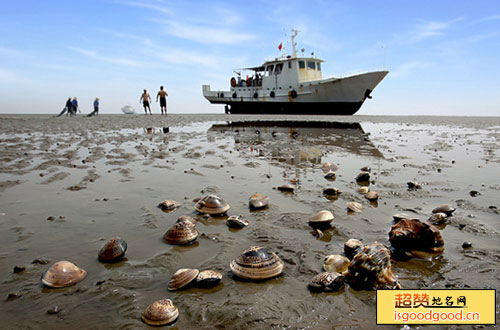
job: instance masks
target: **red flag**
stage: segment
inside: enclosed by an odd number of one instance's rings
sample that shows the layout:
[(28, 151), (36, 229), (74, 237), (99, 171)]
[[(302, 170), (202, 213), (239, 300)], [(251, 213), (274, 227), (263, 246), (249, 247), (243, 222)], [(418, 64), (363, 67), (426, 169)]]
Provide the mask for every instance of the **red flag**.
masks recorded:
[(278, 47), (279, 51), (283, 50), (282, 49), (282, 43), (280, 43)]

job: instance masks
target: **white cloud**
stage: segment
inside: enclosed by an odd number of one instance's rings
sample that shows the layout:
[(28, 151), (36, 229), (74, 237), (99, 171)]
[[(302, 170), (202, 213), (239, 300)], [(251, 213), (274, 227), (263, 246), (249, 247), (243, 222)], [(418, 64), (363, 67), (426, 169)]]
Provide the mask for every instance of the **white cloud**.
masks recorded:
[(250, 33), (238, 33), (233, 28), (223, 27), (215, 27), (204, 25), (206, 26), (182, 23), (177, 21), (162, 22), (158, 21), (157, 22), (165, 24), (167, 27), (166, 32), (171, 35), (180, 38), (185, 39), (204, 44), (240, 44), (244, 42), (255, 40), (256, 36)]
[[(122, 3), (122, 4), (130, 6), (143, 8), (150, 9), (163, 14), (173, 15), (174, 13), (173, 11), (165, 6), (148, 3), (140, 1), (127, 1)], [(158, 3), (162, 4), (162, 1)]]
[(114, 57), (110, 56), (106, 56), (100, 55), (97, 51), (84, 49), (76, 47), (67, 47), (70, 49), (85, 56), (101, 61), (117, 65), (130, 66), (137, 67), (142, 66), (145, 64), (144, 63), (137, 61), (125, 58)]
[(453, 24), (464, 19), (463, 17), (459, 17), (450, 21), (444, 22), (432, 21), (426, 22), (417, 26), (413, 34), (409, 41), (415, 42), (419, 42), (430, 37), (438, 36), (440, 35), (444, 35), (446, 31), (451, 28)]
[(395, 78), (406, 77), (408, 76), (415, 71), (429, 67), (432, 64), (428, 62), (418, 61), (414, 61), (402, 64), (397, 68), (393, 71), (391, 73), (391, 77)]
[(487, 22), (491, 21), (500, 20), (500, 14), (496, 14), (498, 15), (493, 15), (485, 17), (475, 20), (471, 22), (472, 25), (480, 23)]

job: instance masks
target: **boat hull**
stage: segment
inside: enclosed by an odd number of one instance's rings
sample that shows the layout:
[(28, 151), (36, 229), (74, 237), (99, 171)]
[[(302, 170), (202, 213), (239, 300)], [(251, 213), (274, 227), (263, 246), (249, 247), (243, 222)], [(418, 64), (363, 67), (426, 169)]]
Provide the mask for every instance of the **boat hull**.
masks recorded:
[(281, 114), (304, 115), (354, 115), (361, 107), (364, 102), (228, 102), (227, 113), (232, 114)]
[(226, 113), (235, 114), (290, 114), (313, 115), (353, 115), (360, 109), (366, 99), (371, 97), (371, 93), (380, 82), (387, 75), (388, 71), (376, 71), (339, 78), (333, 78), (316, 81), (303, 82), (296, 85), (282, 86), (261, 86), (233, 87), (228, 91), (212, 91), (209, 85), (203, 85), (203, 95), (211, 104), (226, 104)]

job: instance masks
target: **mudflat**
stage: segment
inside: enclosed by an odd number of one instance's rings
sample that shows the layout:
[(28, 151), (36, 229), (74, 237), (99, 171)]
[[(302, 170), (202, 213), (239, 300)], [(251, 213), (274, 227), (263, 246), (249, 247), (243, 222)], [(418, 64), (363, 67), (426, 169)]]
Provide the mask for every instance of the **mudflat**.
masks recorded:
[[(374, 327), (376, 320), (375, 291), (357, 291), (347, 286), (343, 291), (328, 293), (311, 293), (307, 286), (312, 277), (321, 272), (324, 256), (342, 253), (347, 239), (356, 238), (367, 244), (377, 241), (390, 247), (388, 236), (395, 213), (406, 213), (421, 220), (429, 219), (435, 207), (446, 203), (457, 210), (439, 228), (445, 244), (444, 254), (432, 259), (392, 260), (392, 270), (403, 288), (500, 288), (500, 204), (499, 155), (500, 117), (410, 117), (364, 116), (339, 117), (191, 115), (171, 114), (167, 116), (123, 115), (101, 115), (89, 118), (79, 116), (57, 118), (47, 115), (0, 115), (0, 316), (5, 327), (26, 328), (137, 328), (146, 327), (141, 320), (141, 312), (155, 300), (170, 298), (179, 310), (178, 328), (330, 328)], [(247, 248), (255, 245), (264, 247), (277, 254), (284, 263), (284, 272), (278, 277), (262, 282), (240, 281), (230, 271), (229, 264)], [(210, 289), (193, 287), (173, 292), (166, 290), (171, 276), (179, 268), (213, 269), (223, 274), (222, 283)], [(54, 262), (67, 259), (88, 272), (86, 278), (74, 286), (56, 289), (44, 287), (39, 278)], [(167, 244), (161, 237), (183, 215), (194, 216), (199, 236), (193, 244), (180, 246)], [(215, 193), (231, 206), (226, 216), (204, 216), (195, 211), (193, 199)], [(109, 239), (117, 236), (127, 241), (128, 249), (123, 260), (116, 263), (100, 263), (96, 255)], [(359, 191), (355, 178), (364, 166), (371, 167), (369, 189), (379, 193), (378, 202), (370, 202)], [(320, 235), (308, 225), (308, 219), (319, 210), (330, 210), (335, 217), (330, 228), (322, 230)], [(269, 196), (269, 207), (258, 211), (249, 210), (248, 199), (254, 192)], [(250, 223), (242, 229), (228, 228), (226, 221), (229, 215), (240, 215)], [(334, 180), (325, 180), (321, 165), (329, 161), (338, 166)], [(182, 206), (166, 213), (156, 206), (166, 199), (178, 201)], [(347, 212), (346, 202), (360, 202), (363, 212)], [(294, 192), (283, 192), (275, 188), (290, 183), (297, 185)], [(325, 188), (337, 188), (343, 192), (336, 197), (323, 194)], [(419, 189), (409, 187), (408, 182), (418, 183)], [(497, 311), (500, 300), (497, 292)]]

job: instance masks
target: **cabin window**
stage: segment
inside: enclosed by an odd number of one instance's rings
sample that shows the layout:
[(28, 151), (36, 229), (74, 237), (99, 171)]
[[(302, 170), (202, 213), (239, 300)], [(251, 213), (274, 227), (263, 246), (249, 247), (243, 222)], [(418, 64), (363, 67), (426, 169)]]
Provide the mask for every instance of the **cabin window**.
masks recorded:
[(270, 74), (271, 76), (271, 74), (273, 71), (274, 65), (269, 65), (266, 70), (269, 76)]
[(292, 68), (292, 64), (290, 60), (288, 63), (288, 68), (291, 69)]
[(299, 68), (304, 69), (305, 67), (305, 62), (303, 61), (299, 61)]
[(309, 61), (307, 63), (308, 68), (311, 69), (315, 69), (315, 62)]
[(282, 63), (280, 63), (276, 65), (275, 73), (278, 74), (280, 74), (282, 71), (284, 64)]
[(318, 62), (317, 65), (317, 70), (321, 70), (321, 63)]

